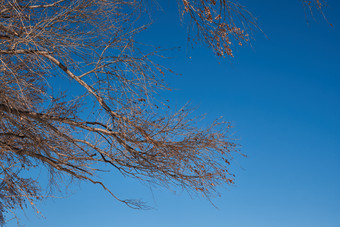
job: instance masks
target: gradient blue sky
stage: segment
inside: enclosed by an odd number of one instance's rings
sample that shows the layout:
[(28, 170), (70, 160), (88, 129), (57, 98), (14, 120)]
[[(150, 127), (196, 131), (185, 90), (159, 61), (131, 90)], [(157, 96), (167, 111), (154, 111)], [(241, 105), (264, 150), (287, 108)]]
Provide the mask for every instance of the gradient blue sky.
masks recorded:
[[(235, 163), (236, 185), (225, 189), (221, 188), (221, 196), (213, 199), (218, 209), (202, 198), (193, 197), (180, 190), (176, 192), (157, 187), (151, 189), (142, 183), (113, 174), (106, 174), (103, 178), (111, 189), (122, 198), (142, 199), (155, 208), (154, 210), (132, 210), (117, 202), (101, 189), (88, 184), (72, 187), (66, 198), (45, 201), (38, 205), (45, 218), (40, 218), (31, 211), (27, 211), (26, 216), (20, 213), (21, 223), (26, 226), (45, 227), (75, 226), (90, 227), (94, 226), (105, 227), (118, 226), (129, 227), (136, 226), (159, 227), (204, 227), (208, 226), (229, 227), (340, 227), (340, 54), (340, 1), (328, 0), (329, 6), (325, 11), (330, 25), (317, 15), (318, 20), (307, 22), (299, 0), (278, 1), (266, 0), (248, 1), (241, 1), (258, 19), (258, 23), (268, 38), (259, 32), (255, 32), (255, 39), (250, 46), (241, 47), (236, 50), (234, 59), (217, 59), (206, 47), (198, 46), (193, 49), (186, 49), (186, 27), (179, 24), (175, 1), (160, 1), (165, 11), (157, 13), (150, 28), (139, 36), (141, 40), (168, 48), (182, 46), (181, 51), (168, 51), (167, 66), (182, 75), (169, 75), (168, 83), (177, 90), (167, 94), (173, 103), (180, 105), (188, 101), (199, 106), (198, 113), (207, 113), (207, 121), (223, 116), (233, 123), (235, 136), (239, 137), (243, 152), (248, 158), (237, 157)], [(7, 226), (17, 226), (13, 220)]]

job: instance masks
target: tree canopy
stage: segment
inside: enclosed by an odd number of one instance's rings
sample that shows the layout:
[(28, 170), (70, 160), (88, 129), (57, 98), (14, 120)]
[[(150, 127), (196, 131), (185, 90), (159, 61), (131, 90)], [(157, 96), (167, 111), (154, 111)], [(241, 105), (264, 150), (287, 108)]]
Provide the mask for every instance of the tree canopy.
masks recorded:
[[(134, 37), (148, 27), (146, 1), (109, 0), (2, 0), (0, 7), (0, 167), (1, 174), (0, 191), (0, 223), (5, 223), (5, 214), (19, 208), (24, 209), (27, 203), (35, 207), (35, 201), (44, 198), (38, 179), (29, 175), (32, 170), (38, 168), (46, 169), (50, 176), (50, 188), (66, 185), (60, 178), (87, 181), (100, 186), (118, 200), (134, 208), (142, 208), (143, 204), (134, 200), (123, 200), (97, 178), (100, 171), (110, 166), (121, 174), (164, 186), (180, 186), (186, 190), (200, 193), (208, 199), (216, 192), (216, 186), (234, 183), (234, 175), (228, 171), (233, 153), (238, 152), (238, 146), (230, 135), (230, 124), (219, 119), (206, 128), (198, 127), (199, 118), (191, 117), (191, 108), (186, 106), (178, 110), (169, 109), (167, 101), (159, 95), (161, 90), (168, 89), (164, 78), (168, 70), (153, 60), (159, 49), (150, 47), (146, 48)], [(192, 29), (188, 36), (193, 36), (212, 49), (217, 56), (233, 56), (232, 48), (250, 41), (249, 31), (257, 28), (256, 18), (236, 1), (214, 0), (177, 0), (182, 17), (187, 17)], [(325, 3), (318, 0), (302, 0), (307, 11), (321, 10)], [(71, 91), (61, 85), (70, 82), (75, 89)], [(62, 90), (55, 89), (58, 83)]]

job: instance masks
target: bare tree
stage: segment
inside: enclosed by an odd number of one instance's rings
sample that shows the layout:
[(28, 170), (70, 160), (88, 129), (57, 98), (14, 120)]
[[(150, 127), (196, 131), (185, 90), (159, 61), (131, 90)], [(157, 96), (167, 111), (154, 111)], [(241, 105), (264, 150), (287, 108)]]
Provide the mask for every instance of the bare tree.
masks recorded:
[[(233, 152), (237, 152), (237, 146), (229, 135), (230, 124), (218, 119), (206, 128), (197, 127), (199, 119), (190, 117), (191, 110), (186, 107), (170, 112), (165, 101), (159, 95), (160, 91), (167, 88), (163, 78), (166, 69), (151, 60), (158, 50), (152, 50), (135, 41), (134, 36), (146, 28), (147, 21), (144, 2), (134, 0), (0, 0), (0, 165), (1, 169), (0, 198), (0, 223), (5, 223), (5, 213), (30, 204), (34, 207), (34, 201), (45, 198), (37, 180), (26, 173), (36, 168), (45, 168), (49, 171), (51, 187), (65, 184), (58, 177), (77, 179), (99, 185), (118, 200), (134, 208), (141, 208), (143, 204), (134, 200), (124, 200), (118, 197), (97, 178), (98, 173), (109, 165), (124, 175), (166, 186), (177, 185), (187, 190), (201, 193), (208, 198), (214, 193), (217, 185), (234, 184), (234, 175), (228, 171)], [(232, 56), (232, 45), (250, 41), (245, 29), (257, 26), (254, 17), (235, 1), (213, 0), (177, 0), (183, 16), (187, 15), (194, 26), (193, 34), (208, 45), (219, 56)], [(63, 86), (66, 82), (72, 84), (72, 91)], [(316, 6), (322, 8), (321, 1), (315, 0)], [(303, 1), (309, 8), (312, 1)], [(57, 85), (61, 87), (61, 91), (54, 89)]]

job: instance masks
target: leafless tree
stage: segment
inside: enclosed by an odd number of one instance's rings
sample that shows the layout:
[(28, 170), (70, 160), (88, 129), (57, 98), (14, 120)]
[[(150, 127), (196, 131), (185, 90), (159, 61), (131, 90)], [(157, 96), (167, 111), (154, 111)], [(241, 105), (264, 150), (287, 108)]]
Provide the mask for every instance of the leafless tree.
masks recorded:
[[(49, 171), (51, 187), (64, 185), (59, 176), (98, 184), (118, 200), (134, 208), (140, 208), (144, 205), (135, 200), (124, 200), (118, 197), (97, 177), (101, 170), (110, 166), (124, 175), (165, 186), (177, 185), (189, 191), (195, 191), (209, 198), (217, 185), (233, 184), (234, 175), (228, 171), (233, 152), (237, 152), (237, 146), (229, 135), (229, 123), (217, 120), (205, 128), (197, 127), (199, 119), (190, 117), (190, 109), (184, 107), (176, 111), (169, 111), (167, 104), (159, 95), (162, 89), (167, 89), (163, 76), (166, 69), (152, 61), (157, 53), (157, 49), (152, 50), (135, 41), (135, 35), (145, 29), (147, 23), (145, 1), (129, 0), (0, 0), (0, 169), (1, 173), (0, 192), (0, 223), (5, 223), (5, 213), (30, 204), (34, 207), (34, 201), (44, 198), (44, 193), (40, 190), (39, 180), (28, 175), (33, 169), (44, 168)], [(216, 0), (177, 0), (181, 12), (191, 20), (196, 37), (208, 45), (219, 56), (232, 56), (232, 44), (241, 44), (249, 40), (245, 29), (257, 26), (253, 16), (235, 1)], [(303, 1), (309, 8), (312, 1)], [(322, 8), (321, 2), (316, 0), (317, 7)]]

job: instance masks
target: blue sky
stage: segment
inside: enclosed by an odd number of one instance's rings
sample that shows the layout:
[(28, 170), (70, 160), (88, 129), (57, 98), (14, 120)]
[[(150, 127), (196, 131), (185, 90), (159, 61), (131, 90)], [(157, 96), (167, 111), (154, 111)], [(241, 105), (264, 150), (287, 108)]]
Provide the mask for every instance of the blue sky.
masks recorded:
[[(122, 198), (141, 199), (156, 209), (146, 211), (130, 209), (119, 203), (98, 187), (87, 184), (71, 187), (65, 198), (45, 201), (39, 204), (39, 209), (46, 218), (40, 218), (31, 211), (27, 211), (26, 216), (20, 213), (21, 223), (26, 226), (46, 227), (69, 226), (108, 226), (189, 227), (221, 226), (232, 227), (302, 227), (340, 227), (340, 56), (340, 2), (329, 0), (329, 6), (325, 11), (329, 22), (333, 27), (320, 17), (307, 23), (299, 0), (279, 1), (260, 0), (259, 1), (241, 1), (258, 18), (258, 22), (267, 37), (260, 32), (256, 32), (251, 46), (238, 47), (234, 53), (235, 59), (220, 59), (215, 57), (210, 50), (202, 46), (197, 46), (193, 49), (188, 49), (186, 42), (186, 26), (180, 25), (174, 2), (160, 1), (165, 10), (157, 13), (150, 28), (138, 36), (142, 41), (168, 48), (181, 46), (181, 50), (175, 50), (165, 53), (172, 58), (165, 61), (167, 66), (182, 75), (168, 75), (167, 81), (174, 91), (166, 94), (174, 104), (181, 105), (189, 101), (194, 105), (199, 106), (198, 113), (207, 113), (207, 122), (222, 116), (234, 125), (234, 132), (248, 158), (236, 157), (234, 164), (237, 177), (235, 186), (220, 189), (221, 197), (212, 198), (218, 209), (202, 198), (191, 196), (180, 190), (175, 191), (157, 187), (150, 190), (148, 185), (120, 176), (115, 172), (104, 175), (103, 179), (112, 190)], [(17, 226), (12, 220), (7, 226)]]

